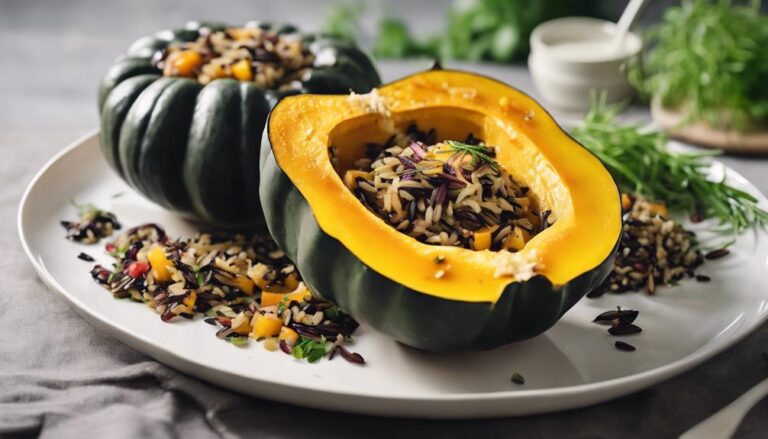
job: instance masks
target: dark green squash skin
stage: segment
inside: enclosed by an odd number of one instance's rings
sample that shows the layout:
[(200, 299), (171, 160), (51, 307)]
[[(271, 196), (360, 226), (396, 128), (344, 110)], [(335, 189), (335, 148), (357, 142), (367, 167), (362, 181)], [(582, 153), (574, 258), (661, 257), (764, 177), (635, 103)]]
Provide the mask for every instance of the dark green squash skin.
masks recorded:
[[(317, 60), (297, 89), (283, 92), (261, 89), (254, 83), (226, 79), (213, 81), (205, 86), (187, 78), (167, 78), (152, 64), (152, 57), (173, 42), (196, 40), (202, 29), (222, 29), (229, 26), (219, 23), (189, 23), (184, 29), (160, 32), (137, 40), (103, 77), (98, 91), (98, 104), (101, 117), (101, 148), (106, 161), (126, 182), (147, 198), (167, 208), (219, 227), (248, 227), (263, 224), (263, 214), (258, 197), (259, 177), (259, 146), (269, 110), (285, 95), (303, 93), (328, 94), (332, 93), (365, 92), (380, 84), (378, 73), (369, 58), (356, 47), (321, 36), (301, 35)], [(282, 33), (298, 33), (293, 26), (250, 22), (247, 26), (256, 26)]]
[[(536, 276), (525, 282), (512, 283), (505, 289), (497, 303), (447, 300), (408, 288), (371, 269), (349, 251), (341, 242), (325, 233), (319, 226), (307, 201), (279, 166), (272, 151), (268, 127), (265, 131), (261, 150), (260, 171), (264, 183), (260, 187), (260, 195), (268, 229), (277, 243), (295, 264), (310, 289), (336, 304), (360, 322), (407, 345), (429, 351), (442, 351), (488, 349), (537, 336), (549, 329), (577, 302), (606, 278), (612, 268), (619, 242), (618, 236), (612, 251), (599, 265), (560, 286), (555, 286), (543, 276)], [(408, 268), (408, 255), (403, 255), (403, 270)], [(344, 221), (344, 216), (339, 214), (339, 221)]]

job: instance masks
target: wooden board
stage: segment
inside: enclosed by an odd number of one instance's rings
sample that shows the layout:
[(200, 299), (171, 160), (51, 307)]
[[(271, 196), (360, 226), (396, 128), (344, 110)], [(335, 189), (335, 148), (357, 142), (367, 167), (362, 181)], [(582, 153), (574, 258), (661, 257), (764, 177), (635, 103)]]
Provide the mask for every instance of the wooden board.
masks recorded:
[(702, 122), (679, 126), (683, 117), (681, 111), (663, 108), (655, 98), (651, 106), (652, 119), (673, 137), (688, 142), (703, 146), (721, 149), (725, 151), (742, 154), (753, 154), (768, 155), (768, 126), (743, 132), (731, 130), (719, 130), (706, 123)]

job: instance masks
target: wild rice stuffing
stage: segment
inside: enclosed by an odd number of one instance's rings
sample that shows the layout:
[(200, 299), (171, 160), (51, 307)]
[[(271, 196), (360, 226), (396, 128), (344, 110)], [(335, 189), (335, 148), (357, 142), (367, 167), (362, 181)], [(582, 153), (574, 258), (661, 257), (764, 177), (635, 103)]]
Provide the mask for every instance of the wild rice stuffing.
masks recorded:
[[(553, 221), (550, 210), (539, 211), (535, 200), (527, 187), (519, 185), (495, 160), (495, 150), (470, 134), (461, 142), (448, 140), (437, 142), (435, 130), (422, 131), (412, 124), (404, 133), (394, 135), (384, 144), (366, 144), (366, 156), (355, 163), (356, 169), (348, 170), (343, 175), (344, 183), (366, 207), (398, 230), (424, 243), (445, 246), (455, 246), (477, 250), (501, 250), (518, 251), (534, 236), (551, 225)], [(335, 152), (333, 146), (330, 150), (333, 161)]]
[(96, 264), (91, 272), (93, 278), (117, 297), (145, 303), (159, 313), (162, 320), (168, 322), (180, 317), (190, 319), (199, 314), (206, 314), (206, 322), (218, 328), (216, 336), (242, 346), (251, 338), (261, 341), (267, 350), (280, 350), (297, 358), (314, 362), (323, 357), (333, 358), (337, 354), (354, 363), (364, 363), (363, 357), (345, 348), (358, 324), (334, 305), (312, 295), (293, 265), (268, 235), (247, 236), (201, 233), (191, 239), (171, 241), (159, 225), (146, 224), (128, 230), (114, 242), (106, 245), (107, 252), (116, 259), (112, 270)]
[(60, 223), (66, 230), (66, 238), (70, 240), (85, 244), (91, 244), (96, 243), (101, 239), (112, 235), (114, 230), (119, 230), (121, 226), (114, 214), (100, 209), (91, 204), (79, 205), (73, 202), (79, 213), (79, 219), (77, 222), (67, 221), (60, 221)]
[(314, 57), (303, 43), (299, 34), (279, 34), (256, 27), (247, 27), (205, 32), (201, 29), (201, 35), (195, 42), (175, 43), (155, 54), (154, 65), (163, 71), (164, 76), (186, 77), (193, 78), (205, 85), (215, 79), (228, 78), (254, 82), (264, 89), (287, 89), (301, 87), (296, 81), (303, 75), (304, 69), (312, 65)]
[(628, 291), (645, 289), (648, 294), (654, 294), (659, 285), (672, 285), (686, 276), (702, 281), (709, 281), (708, 277), (696, 274), (694, 270), (704, 262), (704, 257), (698, 247), (695, 233), (684, 229), (680, 223), (667, 218), (668, 214), (666, 206), (648, 201), (642, 198), (623, 195), (622, 202), (625, 212), (624, 224), (619, 249), (612, 272), (602, 284), (587, 296), (598, 297), (608, 292), (619, 293)]

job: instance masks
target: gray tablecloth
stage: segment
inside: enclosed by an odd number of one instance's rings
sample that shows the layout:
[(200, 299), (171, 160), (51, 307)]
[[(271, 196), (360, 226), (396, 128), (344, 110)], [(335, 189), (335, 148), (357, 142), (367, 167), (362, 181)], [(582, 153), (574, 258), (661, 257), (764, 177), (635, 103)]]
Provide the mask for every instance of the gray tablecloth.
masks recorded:
[[(132, 1), (114, 2), (90, 1), (52, 2), (0, 0), (0, 153), (0, 263), (0, 435), (62, 437), (115, 437), (316, 436), (393, 435), (567, 437), (670, 437), (678, 434), (718, 409), (766, 376), (768, 367), (759, 354), (768, 349), (768, 328), (764, 327), (733, 348), (705, 364), (666, 383), (610, 403), (574, 411), (525, 418), (469, 421), (440, 421), (389, 419), (310, 410), (238, 395), (181, 375), (92, 328), (39, 280), (26, 259), (17, 238), (15, 217), (22, 190), (42, 164), (65, 144), (97, 125), (95, 106), (95, 83), (112, 58), (134, 38), (163, 26), (201, 17), (240, 20), (244, 17), (277, 18), (316, 28), (323, 2), (250, 2), (246, 1), (169, 3)], [(768, 190), (765, 159), (725, 158), (726, 162), (757, 184), (764, 191)], [(764, 437), (768, 431), (768, 402), (760, 404), (741, 426), (738, 437)], [(530, 91), (530, 80), (524, 68), (490, 68), (487, 72)], [(443, 14), (438, 2), (420, 2), (409, 7), (427, 28), (435, 26), (435, 18)], [(384, 76), (390, 79), (417, 68), (419, 64), (383, 63)], [(389, 4), (394, 11), (408, 3), (401, 0)], [(646, 117), (642, 111), (634, 111), (633, 117)]]

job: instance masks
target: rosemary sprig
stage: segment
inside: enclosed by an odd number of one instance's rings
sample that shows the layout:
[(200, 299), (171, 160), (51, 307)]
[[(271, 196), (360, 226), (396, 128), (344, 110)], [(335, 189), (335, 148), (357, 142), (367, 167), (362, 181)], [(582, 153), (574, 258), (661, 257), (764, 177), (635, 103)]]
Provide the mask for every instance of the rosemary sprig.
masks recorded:
[(768, 221), (768, 213), (756, 205), (758, 201), (755, 197), (728, 184), (725, 178), (716, 181), (709, 178), (707, 171), (710, 165), (706, 158), (720, 153), (716, 151), (697, 153), (676, 153), (666, 149), (667, 135), (658, 131), (650, 131), (639, 125), (620, 125), (614, 120), (619, 107), (605, 105), (604, 99), (596, 98), (583, 123), (573, 131), (574, 137), (597, 156), (607, 167), (622, 191), (641, 194), (651, 199), (666, 203), (670, 209), (701, 217), (717, 219), (722, 227), (718, 231), (728, 233), (739, 234), (754, 225), (764, 226)]
[(491, 151), (486, 146), (480, 145), (473, 145), (456, 141), (450, 140), (446, 142), (454, 152), (464, 155), (469, 155), (472, 160), (472, 166), (476, 167), (481, 163), (486, 164), (497, 173), (501, 170), (499, 165), (491, 155)]

